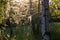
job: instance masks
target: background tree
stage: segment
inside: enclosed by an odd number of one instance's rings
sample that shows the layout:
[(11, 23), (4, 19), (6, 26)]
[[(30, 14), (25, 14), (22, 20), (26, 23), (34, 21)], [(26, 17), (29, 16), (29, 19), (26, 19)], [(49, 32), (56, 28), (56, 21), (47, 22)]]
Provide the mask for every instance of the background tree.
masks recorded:
[(32, 18), (31, 21), (32, 28), (34, 35), (36, 31), (35, 28), (35, 22), (33, 20), (32, 13), (33, 15), (32, 8), (32, 0), (29, 0), (29, 5), (30, 3), (29, 8), (29, 13)]

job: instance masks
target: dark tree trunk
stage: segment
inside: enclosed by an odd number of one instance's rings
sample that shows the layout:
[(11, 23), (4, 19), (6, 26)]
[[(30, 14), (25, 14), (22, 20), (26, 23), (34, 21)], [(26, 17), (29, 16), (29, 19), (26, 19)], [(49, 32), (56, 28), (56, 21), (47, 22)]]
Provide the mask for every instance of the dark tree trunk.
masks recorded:
[(42, 40), (50, 40), (49, 35), (48, 24), (48, 20), (49, 8), (49, 0), (42, 0), (42, 21), (41, 19), (42, 25), (42, 29), (41, 27), (42, 31), (41, 34), (42, 32)]
[(36, 34), (39, 34), (39, 30), (40, 22), (40, 0), (38, 0), (38, 9), (37, 20), (37, 25)]
[(29, 0), (30, 5), (29, 6), (29, 12), (30, 10), (29, 14), (32, 15), (32, 0)]
[(13, 9), (10, 7), (12, 6), (11, 1), (13, 0), (8, 1), (10, 2), (10, 6), (9, 15), (9, 20), (8, 18), (9, 23), (10, 33), (10, 40), (11, 40), (11, 39), (13, 35), (13, 26), (12, 21), (13, 23), (12, 19), (13, 21), (12, 14), (14, 14)]

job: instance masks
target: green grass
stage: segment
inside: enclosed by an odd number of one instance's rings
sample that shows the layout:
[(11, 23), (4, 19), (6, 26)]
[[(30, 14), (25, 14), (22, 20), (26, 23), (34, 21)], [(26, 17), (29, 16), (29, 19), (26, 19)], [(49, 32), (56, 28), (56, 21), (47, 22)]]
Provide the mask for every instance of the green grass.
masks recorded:
[(60, 22), (53, 22), (55, 23), (50, 23), (49, 26), (49, 30), (51, 34), (51, 40), (60, 40)]
[[(11, 39), (14, 40), (38, 40), (36, 39), (40, 40), (41, 39), (40, 35), (38, 36), (36, 36), (33, 34), (31, 26), (24, 26), (20, 27), (15, 27), (17, 28), (13, 27), (12, 30), (13, 28), (13, 35), (12, 33), (13, 37), (11, 37)], [(6, 30), (7, 35), (10, 36), (10, 29), (8, 27)], [(10, 37), (7, 37), (8, 40), (10, 40), (10, 38)], [(5, 40), (5, 37), (2, 36), (4, 40)], [(4, 34), (4, 31), (3, 32)], [(2, 33), (2, 35), (3, 35), (3, 34)]]
[[(12, 40), (41, 40), (41, 32), (40, 35), (36, 36), (33, 34), (31, 26), (22, 26), (22, 27), (17, 27), (17, 28), (13, 27), (13, 34), (12, 35), (14, 35), (12, 36)], [(49, 24), (49, 30), (51, 34), (51, 40), (60, 40), (60, 22), (54, 22), (54, 23), (51, 23)], [(10, 37), (9, 37), (10, 36), (10, 29), (9, 28), (6, 29), (7, 35), (8, 35), (7, 39), (10, 40)], [(4, 38), (3, 36), (2, 37)], [(40, 27), (40, 28), (42, 28)], [(1, 30), (0, 30), (1, 31)], [(2, 34), (3, 35), (3, 34)], [(4, 40), (5, 40), (5, 39)]]

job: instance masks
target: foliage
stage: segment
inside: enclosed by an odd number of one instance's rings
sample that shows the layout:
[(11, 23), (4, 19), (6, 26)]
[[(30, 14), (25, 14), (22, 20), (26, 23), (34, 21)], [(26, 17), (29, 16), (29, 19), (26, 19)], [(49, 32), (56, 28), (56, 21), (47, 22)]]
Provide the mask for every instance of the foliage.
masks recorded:
[(60, 18), (60, 1), (56, 0), (58, 1), (54, 0), (52, 0), (50, 3), (50, 10), (51, 16), (55, 17)]
[(0, 0), (0, 24), (2, 22), (2, 18), (3, 14), (2, 15), (3, 11), (2, 13), (3, 5)]
[(51, 0), (51, 2), (49, 3), (50, 15), (50, 21), (57, 21), (57, 19), (59, 23), (60, 19), (60, 1), (58, 0)]
[[(5, 6), (7, 6), (7, 0), (0, 0), (0, 23), (2, 23), (2, 18), (4, 14), (3, 15), (4, 11), (3, 13), (4, 9), (4, 5)], [(6, 8), (6, 10), (7, 10), (7, 9)], [(5, 5), (5, 4), (6, 4), (6, 5)]]

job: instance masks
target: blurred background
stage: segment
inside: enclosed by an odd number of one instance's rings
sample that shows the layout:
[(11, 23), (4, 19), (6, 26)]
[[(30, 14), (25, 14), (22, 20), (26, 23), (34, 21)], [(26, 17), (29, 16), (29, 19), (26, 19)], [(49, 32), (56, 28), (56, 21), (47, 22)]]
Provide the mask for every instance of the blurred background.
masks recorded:
[[(42, 8), (42, 0), (0, 0), (0, 40), (42, 40), (41, 33), (41, 22)], [(50, 34), (49, 35), (51, 40), (60, 40), (60, 0), (49, 0), (49, 8), (48, 17), (49, 23), (48, 27)]]

